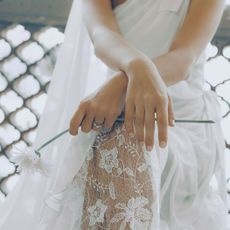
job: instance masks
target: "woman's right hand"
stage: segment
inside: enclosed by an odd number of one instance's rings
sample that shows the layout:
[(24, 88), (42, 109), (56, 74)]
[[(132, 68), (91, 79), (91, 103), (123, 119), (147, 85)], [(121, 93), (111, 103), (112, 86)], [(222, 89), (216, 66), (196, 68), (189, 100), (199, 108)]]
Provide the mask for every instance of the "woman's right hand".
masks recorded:
[[(138, 141), (145, 145), (148, 151), (152, 150), (154, 143), (155, 115), (156, 112), (158, 132), (158, 137), (159, 143), (162, 148), (166, 147), (167, 143), (168, 129), (168, 125), (174, 126), (174, 117), (172, 103), (171, 99), (167, 91), (167, 88), (160, 75), (156, 67), (153, 62), (147, 59), (141, 59), (143, 58), (134, 60), (128, 67), (126, 73), (129, 79), (127, 88), (125, 106), (125, 119), (124, 123), (127, 131), (133, 133), (134, 126)], [(145, 135), (144, 132), (144, 127), (145, 129)]]

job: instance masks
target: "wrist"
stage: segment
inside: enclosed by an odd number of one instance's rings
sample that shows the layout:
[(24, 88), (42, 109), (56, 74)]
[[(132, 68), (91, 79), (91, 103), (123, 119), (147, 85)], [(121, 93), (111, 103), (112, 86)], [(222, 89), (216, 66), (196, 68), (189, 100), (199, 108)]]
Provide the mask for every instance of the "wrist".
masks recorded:
[(129, 81), (137, 81), (141, 80), (144, 76), (159, 83), (163, 83), (163, 81), (155, 64), (151, 59), (144, 57), (145, 58), (136, 59), (132, 61), (128, 67), (127, 65), (127, 76), (129, 76)]
[[(167, 86), (170, 86), (183, 80), (186, 80), (192, 67), (194, 63), (194, 57), (190, 53), (185, 50), (179, 49), (175, 50), (172, 50), (160, 56), (156, 57), (153, 61), (155, 64), (161, 76), (161, 77)], [(176, 66), (177, 68), (174, 67)]]
[(139, 53), (127, 62), (125, 68), (124, 67), (124, 72), (126, 73), (128, 78), (134, 74), (135, 74), (135, 71), (142, 67), (146, 66), (146, 65), (151, 63), (151, 65), (155, 64), (150, 60), (152, 59), (150, 59), (142, 53), (141, 52)]
[(128, 78), (125, 72), (124, 71), (120, 71), (116, 73), (113, 77), (113, 78), (124, 91), (126, 91), (128, 84)]

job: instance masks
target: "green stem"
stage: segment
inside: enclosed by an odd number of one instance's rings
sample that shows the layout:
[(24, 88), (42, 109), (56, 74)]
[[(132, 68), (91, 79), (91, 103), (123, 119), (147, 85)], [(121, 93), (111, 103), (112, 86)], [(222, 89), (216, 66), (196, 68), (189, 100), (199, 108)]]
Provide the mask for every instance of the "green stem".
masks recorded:
[[(182, 119), (184, 120), (180, 119), (175, 119), (175, 123), (216, 123), (212, 120), (190, 120)], [(116, 121), (123, 122), (124, 120), (124, 118), (122, 117), (118, 117)]]
[[(39, 151), (52, 142), (63, 135), (69, 131), (69, 129), (67, 129), (65, 130), (60, 133), (56, 135), (52, 138), (46, 142), (36, 150), (35, 149), (36, 154), (41, 155)], [(186, 120), (176, 119), (175, 122), (178, 123), (215, 123), (214, 121), (210, 120)], [(124, 120), (124, 118), (123, 117), (119, 117), (115, 120), (119, 122), (123, 122)]]
[(46, 142), (36, 150), (36, 151), (40, 152), (39, 151), (50, 143), (64, 134), (68, 132), (69, 129), (67, 129), (63, 131), (55, 136), (51, 139)]
[(175, 120), (175, 122), (180, 123), (216, 123), (212, 120), (183, 120), (177, 119), (179, 120)]

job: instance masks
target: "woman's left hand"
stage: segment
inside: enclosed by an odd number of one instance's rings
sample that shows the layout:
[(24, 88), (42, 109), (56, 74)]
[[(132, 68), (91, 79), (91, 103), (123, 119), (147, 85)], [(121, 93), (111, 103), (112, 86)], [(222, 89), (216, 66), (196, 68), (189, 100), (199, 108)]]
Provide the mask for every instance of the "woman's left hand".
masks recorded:
[[(102, 128), (111, 128), (117, 118), (121, 113), (124, 107), (125, 103), (125, 99), (128, 80), (124, 72), (119, 72), (104, 84), (95, 92), (91, 94), (81, 101), (81, 102), (73, 116), (70, 123), (69, 129), (70, 135), (77, 135), (79, 126), (81, 126), (81, 131), (88, 133), (92, 129), (98, 132)], [(103, 123), (103, 127), (96, 129), (92, 127), (94, 121), (99, 124)]]

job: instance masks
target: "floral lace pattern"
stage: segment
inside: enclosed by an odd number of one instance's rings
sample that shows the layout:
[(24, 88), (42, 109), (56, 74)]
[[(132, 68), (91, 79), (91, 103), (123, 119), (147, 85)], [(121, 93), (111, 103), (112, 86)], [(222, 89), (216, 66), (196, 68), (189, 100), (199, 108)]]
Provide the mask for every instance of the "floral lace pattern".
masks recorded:
[(104, 220), (104, 215), (107, 208), (107, 206), (103, 204), (101, 199), (98, 199), (96, 202), (96, 204), (88, 208), (88, 212), (90, 213), (89, 218), (90, 218), (89, 225), (91, 226), (95, 225), (95, 223), (99, 222), (103, 222)]
[(99, 167), (106, 170), (108, 173), (112, 173), (112, 171), (113, 167), (118, 168), (118, 161), (117, 157), (118, 153), (117, 147), (112, 148), (114, 149), (109, 150), (105, 149), (100, 152), (101, 156), (101, 159), (99, 163)]
[(152, 176), (153, 172), (150, 162), (150, 156), (148, 152), (144, 151), (134, 135), (129, 135), (126, 130), (123, 124), (116, 122), (110, 131), (102, 131), (97, 135), (93, 145), (87, 154), (85, 164), (80, 171), (74, 178), (75, 183), (77, 182), (84, 193), (82, 203), (82, 217), (77, 219), (74, 230), (86, 230), (105, 229), (110, 230), (140, 229), (147, 230), (152, 229), (153, 223), (159, 215), (158, 208), (158, 196), (156, 190), (156, 185)]
[(120, 226), (120, 229), (125, 229), (126, 225), (126, 223), (129, 223), (131, 229), (148, 229), (149, 223), (151, 219), (151, 212), (147, 209), (143, 207), (149, 203), (148, 199), (142, 196), (138, 197), (129, 199), (127, 206), (123, 203), (118, 203), (114, 206), (117, 208), (125, 211), (115, 214), (114, 216), (111, 220), (112, 224), (120, 221), (123, 220)]

